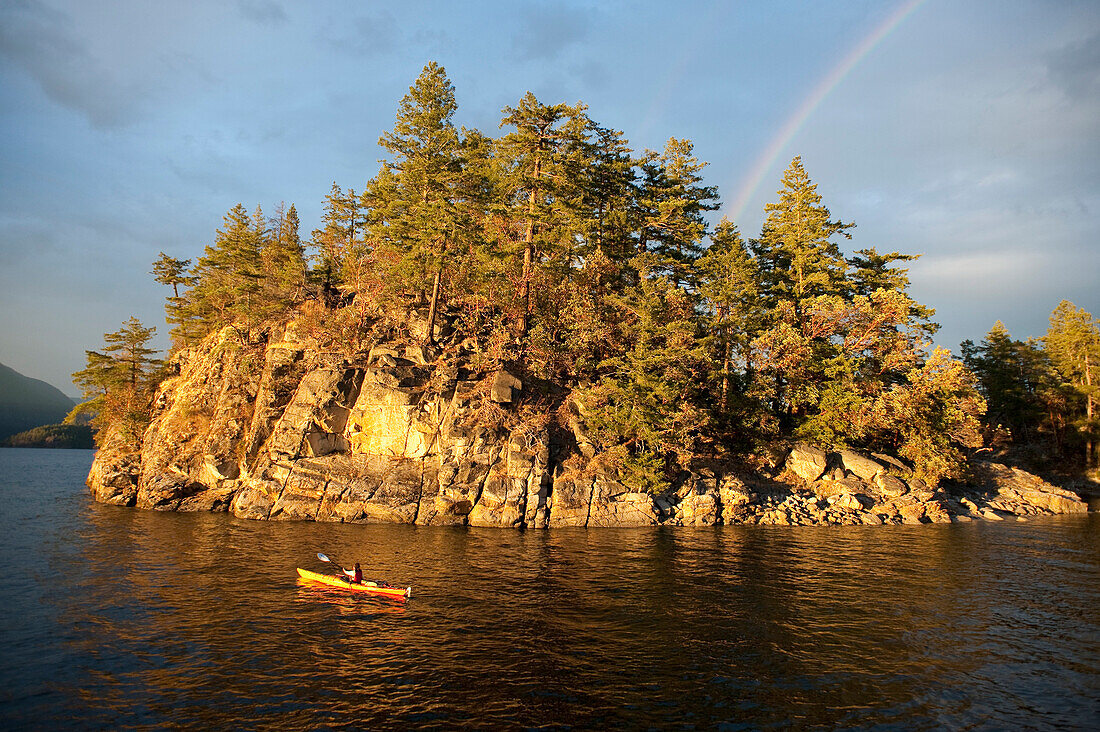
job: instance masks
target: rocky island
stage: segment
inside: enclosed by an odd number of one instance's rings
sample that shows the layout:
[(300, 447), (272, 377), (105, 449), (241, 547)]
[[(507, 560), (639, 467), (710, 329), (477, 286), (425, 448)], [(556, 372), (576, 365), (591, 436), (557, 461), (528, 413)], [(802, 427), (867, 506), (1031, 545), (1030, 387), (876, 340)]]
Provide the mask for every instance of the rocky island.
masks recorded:
[(529, 93), (500, 121), (510, 132), (497, 139), (453, 125), (454, 91), (441, 66), (431, 63), (401, 101), (394, 129), (378, 141), (390, 157), (360, 193), (332, 185), (320, 228), (304, 243), (295, 207), (280, 205), (273, 218), (234, 206), (196, 264), (161, 253), (153, 274), (173, 291), (166, 306), (174, 347), (162, 363), (146, 345), (153, 331), (132, 318), (74, 377), (89, 399), (79, 408), (95, 415), (99, 450), (87, 481), (98, 501), (161, 511), (228, 511), (243, 518), (531, 528), (741, 524), (885, 524), (948, 522), (1085, 511), (1081, 498), (1027, 472), (989, 461), (987, 447), (1027, 438), (1048, 440), (1054, 459), (1083, 454), (1082, 474), (1095, 466), (1093, 387), (1100, 335), (1091, 316), (1063, 302), (1043, 350), (998, 336), (964, 347), (963, 362), (932, 344), (934, 311), (910, 299), (904, 263), (916, 257), (864, 248), (845, 257), (837, 243), (853, 225), (834, 220), (797, 157), (792, 161), (758, 238), (746, 240), (730, 220), (711, 226), (705, 215), (719, 206), (717, 189), (704, 185), (691, 141), (671, 138), (662, 152), (633, 153), (620, 133), (592, 121), (584, 105), (544, 104)]
[[(916, 476), (912, 467), (894, 457), (797, 445), (772, 466), (699, 459), (682, 471), (665, 492), (655, 495), (628, 486), (586, 435), (583, 405), (565, 400), (566, 430), (537, 425), (509, 427), (507, 415), (531, 388), (506, 370), (478, 373), (432, 361), (432, 349), (383, 341), (350, 359), (299, 336), (292, 323), (263, 349), (248, 348), (232, 326), (208, 338), (201, 346), (177, 352), (170, 365), (174, 373), (161, 383), (139, 452), (117, 434), (98, 451), (88, 482), (100, 502), (157, 510), (226, 511), (247, 519), (406, 523), (527, 528), (742, 524), (868, 524), (935, 523), (1084, 512), (1087, 508), (1077, 495), (1021, 470), (975, 459), (970, 482), (932, 487)], [(424, 313), (412, 312), (406, 327), (425, 327)], [(499, 416), (495, 424), (465, 419), (486, 412)]]

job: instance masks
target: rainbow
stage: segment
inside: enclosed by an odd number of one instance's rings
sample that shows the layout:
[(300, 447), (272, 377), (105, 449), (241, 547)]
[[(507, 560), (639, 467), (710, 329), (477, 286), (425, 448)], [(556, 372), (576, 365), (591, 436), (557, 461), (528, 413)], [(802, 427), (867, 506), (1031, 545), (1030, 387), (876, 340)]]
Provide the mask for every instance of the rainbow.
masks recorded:
[(835, 65), (789, 118), (758, 158), (750, 172), (743, 180), (732, 206), (730, 218), (735, 223), (739, 221), (748, 203), (780, 155), (818, 106), (871, 51), (921, 5), (926, 0), (908, 0), (899, 5), (891, 14)]

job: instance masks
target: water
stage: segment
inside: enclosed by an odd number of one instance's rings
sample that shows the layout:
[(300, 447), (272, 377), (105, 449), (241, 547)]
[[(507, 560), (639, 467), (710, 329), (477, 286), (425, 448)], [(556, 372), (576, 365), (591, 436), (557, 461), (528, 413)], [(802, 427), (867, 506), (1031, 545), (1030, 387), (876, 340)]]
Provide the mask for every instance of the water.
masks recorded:
[[(268, 729), (457, 727), (650, 728), (904, 727), (1086, 729), (1100, 724), (1100, 516), (931, 526), (512, 531), (508, 530), (250, 522), (219, 514), (163, 514), (94, 504), (83, 487), (91, 452), (0, 449), (0, 594), (5, 618), (0, 630), (0, 728), (231, 728)], [(297, 583), (295, 566), (320, 570), (315, 552), (362, 563), (366, 575), (414, 586), (408, 604)]]

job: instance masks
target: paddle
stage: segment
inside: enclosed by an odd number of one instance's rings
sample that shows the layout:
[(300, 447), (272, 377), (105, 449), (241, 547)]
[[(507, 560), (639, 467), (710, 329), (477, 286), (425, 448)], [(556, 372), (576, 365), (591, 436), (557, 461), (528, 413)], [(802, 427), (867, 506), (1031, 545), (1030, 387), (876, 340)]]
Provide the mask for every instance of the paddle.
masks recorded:
[(339, 569), (338, 576), (341, 578), (346, 580), (346, 576), (343, 570), (343, 564), (332, 558), (331, 558), (324, 554), (319, 552), (317, 555), (318, 559), (323, 562), (332, 563)]
[[(347, 581), (347, 577), (343, 571), (343, 564), (332, 558), (331, 558), (324, 554), (319, 552), (317, 555), (318, 559), (322, 561), (331, 563), (337, 566), (340, 570), (339, 577)], [(373, 586), (391, 587), (389, 584), (382, 582), (368, 582), (364, 581), (365, 584), (369, 584)]]

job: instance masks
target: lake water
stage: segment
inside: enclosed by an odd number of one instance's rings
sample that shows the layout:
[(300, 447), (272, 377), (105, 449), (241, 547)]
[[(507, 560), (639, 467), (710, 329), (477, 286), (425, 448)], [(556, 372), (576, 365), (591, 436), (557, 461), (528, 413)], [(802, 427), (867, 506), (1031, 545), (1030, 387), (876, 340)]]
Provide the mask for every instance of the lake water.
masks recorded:
[[(1100, 721), (1100, 515), (1017, 522), (875, 527), (729, 527), (686, 529), (511, 531), (484, 529), (251, 522), (220, 514), (163, 514), (95, 504), (83, 486), (91, 452), (0, 449), (0, 603), (0, 728), (193, 728), (302, 729), (327, 728), (721, 728), (851, 727), (1095, 729)], [(364, 566), (365, 575), (414, 586), (407, 603), (300, 584), (294, 568), (322, 569), (317, 551)]]

